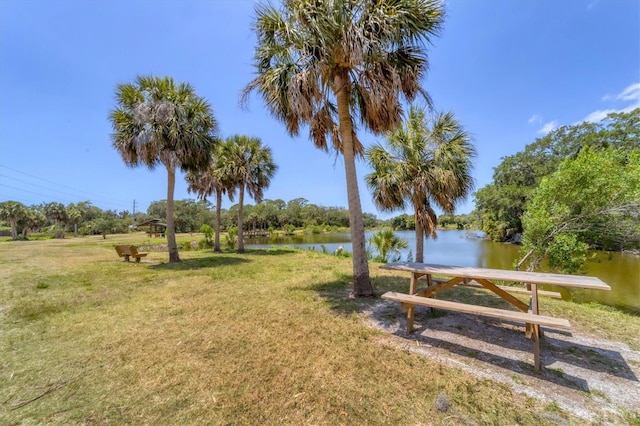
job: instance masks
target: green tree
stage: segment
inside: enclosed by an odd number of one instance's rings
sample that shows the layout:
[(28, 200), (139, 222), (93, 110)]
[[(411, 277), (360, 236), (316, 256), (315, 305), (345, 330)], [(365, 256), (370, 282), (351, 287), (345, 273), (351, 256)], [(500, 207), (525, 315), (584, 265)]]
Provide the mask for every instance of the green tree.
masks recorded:
[(245, 192), (257, 202), (262, 201), (264, 190), (269, 187), (272, 178), (277, 170), (277, 166), (273, 161), (271, 149), (262, 145), (260, 139), (241, 135), (235, 135), (230, 138), (228, 160), (229, 176), (239, 191), (237, 224), (238, 230), (238, 253), (244, 253), (243, 228), (243, 208)]
[(81, 210), (73, 204), (69, 204), (67, 207), (67, 216), (69, 224), (74, 226), (74, 237), (77, 237), (78, 233), (78, 224), (81, 223), (83, 216)]
[(580, 124), (560, 127), (525, 147), (523, 151), (504, 158), (494, 171), (493, 182), (477, 191), (475, 195), (476, 210), (482, 219), (481, 229), (486, 232), (493, 240), (502, 241), (509, 239), (523, 230), (522, 217), (526, 209), (529, 198), (542, 179), (555, 171), (564, 160), (575, 158), (585, 146), (599, 151), (611, 148), (625, 153), (629, 153), (640, 149), (640, 108), (627, 113), (612, 113), (605, 119), (597, 123), (584, 122)]
[(343, 156), (349, 207), (351, 239), (353, 246), (353, 295), (358, 296), (373, 296), (368, 268), (362, 212), (357, 180), (355, 158), (363, 154), (364, 149), (356, 134), (356, 120), (375, 134), (381, 134), (399, 125), (402, 117), (401, 95), (411, 101), (419, 94), (427, 96), (420, 83), (428, 67), (425, 43), (442, 28), (444, 13), (440, 1), (399, 0), (391, 2), (343, 0), (331, 0), (313, 3), (296, 0), (283, 0), (281, 10), (265, 5), (258, 6), (255, 28), (258, 38), (255, 54), (256, 77), (246, 88), (245, 95), (254, 90), (259, 92), (273, 116), (284, 122), (290, 135), (297, 135), (304, 124), (308, 124), (310, 138), (319, 149), (327, 150), (330, 145)]
[(114, 233), (114, 229), (116, 225), (114, 217), (106, 216), (96, 218), (93, 222), (93, 230), (103, 236), (104, 240), (108, 234)]
[(413, 207), (415, 220), (416, 248), (416, 262), (423, 262), (424, 254), (424, 235), (436, 238), (437, 216), (433, 207), (434, 204), (446, 212), (452, 213), (458, 201), (463, 200), (473, 189), (473, 180), (471, 176), (472, 158), (476, 153), (468, 135), (452, 113), (439, 113), (428, 121), (424, 111), (412, 105), (405, 125), (389, 133), (386, 138), (386, 147), (378, 144), (367, 150), (366, 157), (374, 171), (366, 176), (366, 181), (373, 194), (374, 203), (381, 209), (388, 211), (403, 210), (409, 202)]
[(214, 252), (221, 252), (220, 242), (222, 197), (226, 194), (231, 202), (234, 200), (236, 186), (232, 176), (231, 177), (230, 160), (231, 146), (234, 141), (228, 140), (223, 143), (217, 144), (214, 149), (213, 156), (207, 169), (196, 172), (187, 172), (186, 179), (188, 186), (187, 191), (197, 193), (199, 198), (205, 200), (215, 192), (216, 200)]
[(543, 260), (547, 260), (551, 269), (566, 272), (577, 272), (583, 266), (587, 248), (599, 248), (603, 244), (616, 244), (618, 248), (637, 247), (640, 243), (640, 150), (628, 153), (610, 149), (598, 151), (592, 148), (586, 148), (574, 159), (565, 160), (554, 174), (544, 178), (533, 194), (523, 218), (524, 233), (522, 251), (523, 255), (517, 265), (520, 269), (526, 262), (528, 270), (539, 269)]
[(18, 222), (22, 219), (26, 217), (27, 213), (27, 209), (22, 203), (15, 201), (10, 200), (0, 203), (0, 219), (6, 221), (9, 225), (11, 229), (11, 236), (13, 240), (18, 240)]
[(46, 225), (47, 220), (43, 213), (32, 207), (27, 210), (26, 215), (19, 222), (19, 224), (22, 228), (22, 238), (27, 239), (29, 231), (34, 230), (38, 230), (38, 233), (42, 227)]
[(64, 238), (64, 227), (67, 220), (67, 212), (65, 207), (62, 203), (52, 202), (45, 205), (43, 211), (44, 214), (47, 219), (53, 222), (54, 226), (54, 232), (55, 238)]
[(197, 96), (192, 86), (186, 83), (176, 84), (172, 78), (145, 77), (139, 76), (134, 83), (119, 84), (116, 91), (117, 107), (109, 114), (114, 131), (112, 138), (114, 148), (119, 152), (127, 166), (134, 167), (141, 165), (153, 169), (161, 163), (167, 171), (167, 238), (170, 263), (180, 261), (175, 235), (174, 216), (174, 194), (176, 168), (184, 171), (205, 169), (209, 164), (218, 126), (210, 106), (203, 98)]
[(400, 259), (400, 251), (408, 247), (408, 243), (407, 240), (397, 237), (391, 229), (384, 229), (386, 230), (381, 230), (373, 234), (369, 240), (370, 244), (374, 246), (378, 253), (378, 255), (374, 260), (380, 262), (387, 263), (389, 254), (395, 252), (395, 256), (391, 259), (392, 262)]
[(213, 228), (207, 224), (202, 224), (200, 228), (200, 232), (204, 234), (205, 238), (205, 244), (209, 247), (211, 247), (212, 243), (212, 239), (214, 232)]

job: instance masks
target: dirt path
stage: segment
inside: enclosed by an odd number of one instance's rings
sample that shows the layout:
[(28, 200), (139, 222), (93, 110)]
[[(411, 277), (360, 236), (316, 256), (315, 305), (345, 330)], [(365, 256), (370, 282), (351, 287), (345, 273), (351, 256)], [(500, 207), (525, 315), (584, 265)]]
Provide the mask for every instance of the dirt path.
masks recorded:
[(383, 301), (367, 312), (369, 322), (375, 327), (388, 333), (390, 343), (454, 367), (462, 369), (478, 377), (494, 380), (510, 385), (515, 391), (558, 406), (589, 422), (616, 425), (625, 423), (625, 413), (638, 413), (640, 409), (640, 352), (632, 350), (625, 344), (581, 335), (574, 333), (545, 329), (544, 337), (541, 341), (542, 369), (539, 373), (533, 369), (533, 357), (531, 340), (525, 338), (522, 324), (511, 324), (475, 316), (439, 311), (434, 315), (426, 308), (416, 307), (415, 330), (411, 335), (406, 335), (406, 316), (396, 302)]

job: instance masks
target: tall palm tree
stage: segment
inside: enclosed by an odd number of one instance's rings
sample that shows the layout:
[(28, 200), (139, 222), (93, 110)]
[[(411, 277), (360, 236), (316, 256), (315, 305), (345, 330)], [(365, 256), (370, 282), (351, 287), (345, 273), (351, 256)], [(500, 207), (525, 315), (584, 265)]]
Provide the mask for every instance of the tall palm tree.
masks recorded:
[(277, 165), (273, 162), (271, 148), (262, 145), (260, 139), (241, 135), (235, 135), (228, 139), (229, 146), (228, 161), (229, 174), (239, 191), (237, 224), (238, 230), (238, 253), (244, 253), (243, 228), (243, 208), (245, 191), (258, 203), (262, 201), (264, 190), (270, 186), (271, 180), (277, 170)]
[(259, 93), (273, 116), (282, 121), (291, 135), (298, 135), (301, 125), (308, 124), (310, 138), (318, 149), (327, 150), (330, 146), (343, 155), (348, 198), (351, 237), (353, 246), (354, 296), (373, 296), (366, 254), (364, 228), (356, 171), (355, 158), (363, 154), (364, 149), (356, 134), (356, 121), (375, 134), (381, 134), (399, 125), (402, 118), (401, 95), (412, 101), (419, 93), (428, 98), (420, 83), (428, 67), (425, 45), (442, 27), (444, 13), (440, 0), (398, 0), (392, 1), (352, 0), (335, 0), (315, 1), (283, 0), (280, 11), (268, 4), (258, 6), (255, 26), (258, 42), (255, 52), (256, 78), (245, 88), (244, 99), (254, 90)]
[(197, 193), (199, 197), (204, 200), (215, 192), (216, 198), (216, 220), (214, 244), (214, 252), (221, 252), (220, 240), (221, 220), (221, 210), (222, 196), (226, 194), (231, 202), (234, 200), (235, 192), (235, 183), (230, 175), (229, 158), (231, 142), (226, 140), (226, 142), (217, 144), (214, 149), (213, 156), (208, 168), (202, 171), (194, 172), (188, 172), (186, 175), (186, 180), (188, 184), (188, 191)]
[(464, 199), (472, 191), (474, 183), (471, 175), (472, 159), (475, 155), (475, 149), (470, 141), (470, 137), (452, 113), (438, 113), (428, 121), (423, 110), (411, 105), (406, 123), (400, 128), (389, 133), (386, 138), (386, 146), (377, 144), (366, 151), (365, 156), (374, 171), (366, 176), (367, 185), (372, 191), (375, 204), (384, 211), (403, 210), (408, 202), (413, 206), (415, 217), (416, 249), (416, 262), (424, 262), (424, 235), (436, 238), (437, 216), (433, 208), (434, 204), (448, 213), (453, 213), (457, 202)]
[(203, 98), (197, 96), (192, 86), (187, 83), (176, 84), (171, 77), (146, 77), (138, 76), (134, 83), (119, 84), (116, 91), (116, 108), (109, 114), (114, 132), (111, 136), (114, 148), (119, 152), (127, 166), (134, 167), (141, 165), (153, 169), (161, 163), (167, 171), (167, 239), (170, 263), (180, 261), (175, 235), (174, 208), (175, 175), (177, 167), (183, 171), (204, 169), (208, 166), (215, 141), (214, 135), (218, 127), (210, 106)]

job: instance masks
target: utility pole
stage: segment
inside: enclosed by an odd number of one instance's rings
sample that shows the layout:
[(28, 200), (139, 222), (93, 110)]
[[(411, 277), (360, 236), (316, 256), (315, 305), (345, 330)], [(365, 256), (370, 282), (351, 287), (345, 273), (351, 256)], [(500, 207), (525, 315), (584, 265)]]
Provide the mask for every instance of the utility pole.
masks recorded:
[(136, 201), (134, 198), (133, 203), (133, 217), (135, 223), (135, 217), (136, 205)]

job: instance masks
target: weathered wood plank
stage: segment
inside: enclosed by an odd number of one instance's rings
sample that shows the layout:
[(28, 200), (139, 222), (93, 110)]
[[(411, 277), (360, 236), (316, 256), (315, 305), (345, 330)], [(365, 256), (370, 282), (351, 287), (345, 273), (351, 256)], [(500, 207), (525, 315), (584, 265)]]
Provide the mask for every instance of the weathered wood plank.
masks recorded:
[[(525, 288), (509, 286), (497, 285), (495, 286), (508, 292), (513, 293), (531, 295), (531, 291)], [(557, 292), (551, 291), (538, 290), (538, 295), (559, 299), (563, 298), (562, 297), (561, 293)], [(487, 289), (474, 281), (471, 282), (459, 284), (463, 286), (476, 288), (481, 289)]]
[(419, 296), (426, 297), (430, 297), (437, 293), (446, 289), (454, 286), (460, 284), (464, 279), (457, 277), (447, 281), (441, 282), (437, 282), (417, 293), (412, 293)]
[(480, 268), (406, 262), (395, 262), (381, 266), (382, 269), (404, 271), (415, 273), (454, 276), (465, 278), (472, 280), (478, 278), (482, 279), (553, 285), (571, 287), (577, 287), (589, 289), (610, 290), (610, 286), (605, 283), (596, 277), (546, 273)]
[(569, 320), (541, 315), (536, 315), (528, 313), (486, 307), (430, 298), (409, 295), (402, 293), (392, 292), (388, 292), (380, 296), (384, 299), (391, 300), (407, 304), (419, 305), (464, 313), (491, 317), (499, 319), (516, 321), (563, 329), (570, 329), (571, 327)]

